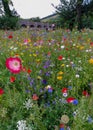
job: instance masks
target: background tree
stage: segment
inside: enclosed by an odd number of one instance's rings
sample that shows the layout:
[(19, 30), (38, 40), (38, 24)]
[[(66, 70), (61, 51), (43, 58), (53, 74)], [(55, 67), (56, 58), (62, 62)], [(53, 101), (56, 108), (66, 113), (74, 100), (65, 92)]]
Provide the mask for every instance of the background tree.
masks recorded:
[(14, 7), (13, 6), (13, 4), (11, 0), (0, 0), (1, 10), (0, 8), (1, 12), (0, 10), (1, 14), (0, 21), (0, 28), (3, 29), (13, 29), (18, 27), (18, 17), (19, 17), (17, 13), (13, 7), (13, 10), (10, 9), (10, 6)]
[(83, 13), (82, 12), (83, 6), (82, 2), (83, 4), (83, 0), (77, 0), (76, 5), (77, 18), (78, 29), (79, 31), (83, 28), (82, 23), (82, 17)]
[[(3, 7), (4, 9), (5, 15), (11, 17), (12, 15), (12, 13), (9, 6), (10, 1), (6, 0), (2, 0)], [(12, 1), (11, 4), (12, 5), (13, 5)]]
[(60, 20), (62, 27), (66, 27), (65, 26), (71, 29), (69, 30), (72, 30), (73, 29), (76, 18), (76, 0), (69, 0), (71, 1), (65, 0), (60, 0), (60, 4), (59, 5), (54, 8), (56, 8), (56, 12), (59, 14)]
[(39, 17), (34, 17), (30, 19), (32, 22), (40, 22), (41, 21)]
[(93, 13), (93, 0), (71, 0), (67, 1), (69, 0), (60, 0), (60, 4), (59, 5), (55, 7), (53, 4), (54, 8), (56, 8), (56, 12), (59, 14), (60, 20), (62, 27), (64, 27), (64, 26), (69, 28), (70, 30), (74, 29), (72, 28), (77, 25), (79, 32), (84, 26), (83, 19), (85, 14), (87, 13), (87, 15), (93, 14), (92, 11)]

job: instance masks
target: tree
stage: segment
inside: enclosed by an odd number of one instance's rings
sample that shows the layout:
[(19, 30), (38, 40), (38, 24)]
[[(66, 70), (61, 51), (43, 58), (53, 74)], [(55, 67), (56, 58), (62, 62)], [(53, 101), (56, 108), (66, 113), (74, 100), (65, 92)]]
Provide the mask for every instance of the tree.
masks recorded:
[(16, 9), (11, 10), (10, 7), (11, 5), (13, 8), (13, 4), (11, 0), (0, 0), (0, 3), (2, 4), (0, 4), (2, 8), (0, 9), (1, 13), (2, 14), (3, 14), (1, 18), (0, 16), (0, 28), (5, 29), (5, 28), (8, 29), (13, 29), (17, 27), (18, 19), (18, 15), (16, 11), (14, 10)]
[(68, 27), (71, 31), (73, 29), (76, 18), (76, 0), (69, 0), (71, 1), (65, 0), (60, 0), (60, 4), (54, 8), (56, 8), (56, 11), (59, 15), (62, 25), (65, 26), (65, 25), (68, 26)]
[(12, 13), (9, 6), (9, 1), (7, 0), (2, 0), (3, 7), (4, 9), (5, 15), (11, 17), (12, 15)]
[(93, 13), (93, 0), (88, 1), (90, 0), (60, 0), (60, 4), (59, 5), (55, 7), (53, 4), (54, 8), (56, 8), (56, 11), (59, 15), (61, 23), (67, 26), (68, 26), (68, 27), (71, 31), (76, 24), (78, 27), (79, 32), (84, 26), (83, 27), (83, 23), (82, 20), (84, 15), (87, 14), (88, 16), (90, 11), (90, 14), (93, 14), (92, 11)]
[(31, 21), (36, 22), (40, 22), (41, 21), (39, 17), (34, 17), (30, 19)]

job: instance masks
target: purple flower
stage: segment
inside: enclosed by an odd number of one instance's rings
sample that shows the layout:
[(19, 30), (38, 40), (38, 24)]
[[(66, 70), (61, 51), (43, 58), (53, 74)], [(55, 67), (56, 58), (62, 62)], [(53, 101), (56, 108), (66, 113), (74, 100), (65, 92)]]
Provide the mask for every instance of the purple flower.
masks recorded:
[(50, 72), (46, 72), (45, 74), (46, 76), (50, 76)]
[(44, 79), (43, 81), (42, 79), (42, 84), (46, 85), (47, 83), (48, 82)]
[(51, 93), (53, 92), (53, 89), (52, 88), (48, 88), (48, 92)]
[(34, 83), (34, 79), (31, 79), (30, 85), (31, 87)]

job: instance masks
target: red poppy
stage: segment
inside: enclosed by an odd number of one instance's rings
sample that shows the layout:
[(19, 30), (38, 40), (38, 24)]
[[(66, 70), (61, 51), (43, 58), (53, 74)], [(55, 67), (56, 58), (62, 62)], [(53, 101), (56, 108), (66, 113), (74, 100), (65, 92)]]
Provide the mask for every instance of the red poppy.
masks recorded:
[(60, 124), (60, 128), (64, 128), (64, 124)]
[(30, 69), (28, 69), (27, 72), (29, 74), (33, 71)]
[(93, 46), (93, 42), (90, 42), (90, 46)]
[(70, 49), (66, 48), (66, 52), (67, 51)]
[(88, 96), (89, 95), (87, 91), (86, 90), (82, 92), (83, 97), (84, 96)]
[(69, 88), (63, 88), (62, 91), (62, 93), (67, 93), (68, 89)]
[(48, 52), (48, 56), (51, 56), (51, 52)]
[(17, 79), (13, 76), (10, 77), (10, 82), (12, 83)]
[(63, 56), (61, 54), (58, 58), (58, 60), (62, 60), (63, 58)]
[(66, 99), (67, 103), (72, 103), (75, 99), (76, 98), (70, 97)]
[(33, 94), (32, 99), (34, 100), (38, 100), (40, 98), (35, 94)]
[(0, 90), (0, 95), (4, 94), (4, 91), (1, 87)]
[(14, 37), (11, 35), (9, 35), (8, 38), (11, 39)]
[(51, 42), (51, 40), (48, 40), (48, 42)]

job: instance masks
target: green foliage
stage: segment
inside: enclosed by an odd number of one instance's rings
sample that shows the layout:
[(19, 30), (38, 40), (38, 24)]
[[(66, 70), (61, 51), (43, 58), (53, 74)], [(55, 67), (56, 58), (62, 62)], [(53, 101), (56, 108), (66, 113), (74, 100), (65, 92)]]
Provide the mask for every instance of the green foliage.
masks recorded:
[(40, 18), (38, 17), (33, 18), (29, 19), (34, 22), (40, 22)]
[[(93, 15), (92, 11), (93, 13), (93, 7), (92, 9), (93, 5), (93, 0), (92, 0), (88, 3), (84, 2), (86, 3), (83, 3), (83, 0), (77, 0), (79, 1), (73, 0), (69, 0), (71, 1), (65, 0), (60, 0), (60, 4), (59, 5), (55, 7), (57, 12), (58, 13), (60, 18), (59, 20), (61, 24), (62, 27), (65, 27), (70, 29), (71, 31), (76, 25), (78, 26), (78, 30), (82, 29), (82, 28), (86, 27), (93, 28), (91, 27), (93, 23), (91, 19), (90, 20), (90, 15), (93, 19)], [(83, 16), (87, 16), (87, 17), (85, 20)]]
[(18, 23), (18, 17), (12, 16), (13, 17), (2, 16), (4, 17), (0, 17), (0, 29), (15, 29), (19, 28)]

